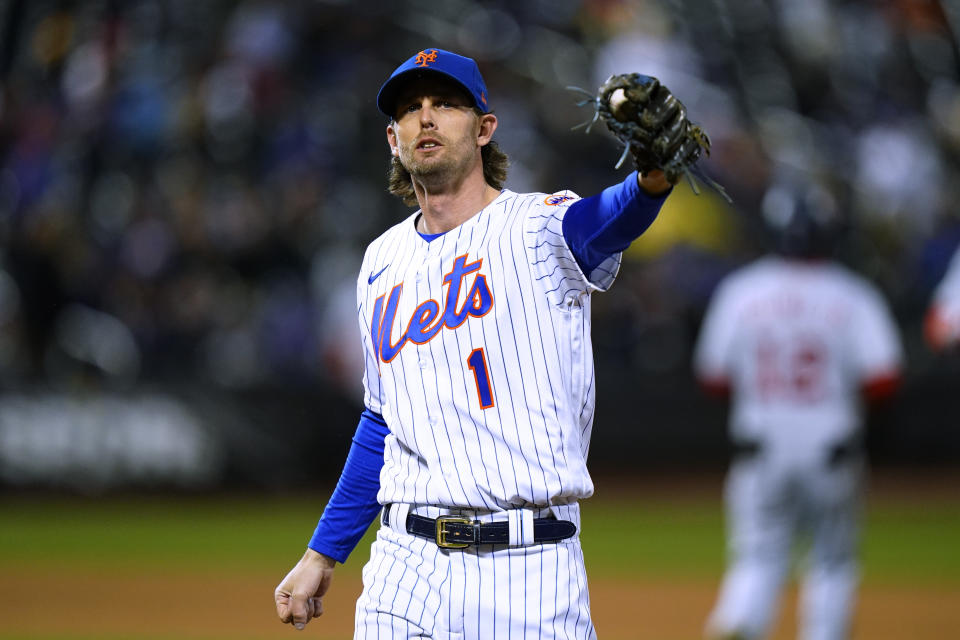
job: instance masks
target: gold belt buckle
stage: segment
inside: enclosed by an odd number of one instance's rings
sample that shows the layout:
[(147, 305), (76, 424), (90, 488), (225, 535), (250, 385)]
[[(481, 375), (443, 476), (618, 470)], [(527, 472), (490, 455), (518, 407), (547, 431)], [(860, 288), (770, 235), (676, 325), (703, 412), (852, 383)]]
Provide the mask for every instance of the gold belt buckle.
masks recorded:
[(468, 547), (470, 543), (460, 542), (451, 542), (447, 540), (447, 535), (451, 533), (447, 528), (447, 524), (453, 523), (470, 525), (472, 523), (469, 519), (459, 516), (440, 516), (436, 518), (436, 543), (439, 547), (443, 548), (460, 549)]

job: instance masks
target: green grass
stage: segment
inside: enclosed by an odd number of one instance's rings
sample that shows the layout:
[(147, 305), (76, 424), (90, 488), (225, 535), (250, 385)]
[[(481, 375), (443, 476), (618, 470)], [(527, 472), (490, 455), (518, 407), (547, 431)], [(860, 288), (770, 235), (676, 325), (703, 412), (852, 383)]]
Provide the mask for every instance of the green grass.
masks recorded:
[(716, 576), (722, 570), (724, 557), (723, 526), (721, 506), (714, 501), (686, 499), (680, 502), (670, 503), (658, 500), (628, 501), (593, 498), (583, 504), (581, 538), (587, 563), (592, 574), (606, 574), (627, 577), (640, 573), (664, 574), (688, 577)]
[(863, 545), (864, 573), (866, 580), (915, 580), (960, 583), (960, 496), (954, 501), (926, 501), (919, 495), (916, 500), (890, 503), (874, 501), (868, 511)]
[[(628, 576), (641, 572), (665, 576), (690, 577), (717, 576), (724, 566), (725, 547), (722, 507), (718, 500), (688, 497), (676, 502), (666, 502), (661, 499), (613, 503), (592, 499), (584, 504), (584, 529), (582, 538), (587, 561), (592, 573)], [(921, 496), (911, 499), (892, 499), (872, 498), (867, 509), (862, 542), (861, 555), (865, 580), (890, 582), (944, 582), (960, 584), (960, 494), (956, 500), (946, 500), (941, 496), (928, 500)]]
[(304, 549), (324, 504), (319, 497), (278, 498), (263, 496), (189, 496), (185, 497), (147, 497), (97, 500), (86, 498), (5, 499), (0, 502), (0, 565), (54, 566), (64, 564), (74, 567), (172, 569), (260, 570), (291, 564)]
[[(105, 499), (7, 496), (0, 499), (0, 571), (5, 567), (69, 567), (79, 569), (152, 571), (215, 570), (222, 572), (281, 571), (292, 565), (304, 548), (324, 503), (321, 496), (209, 496), (117, 498)], [(661, 498), (636, 498), (625, 501), (619, 498), (595, 497), (584, 503), (583, 545), (591, 575), (629, 576), (646, 575), (698, 578), (716, 577), (722, 569), (724, 552), (722, 510), (716, 498), (686, 498), (671, 501)], [(863, 549), (864, 577), (869, 580), (885, 580), (960, 583), (960, 497), (956, 500), (916, 498), (886, 501), (872, 497), (867, 516)], [(368, 555), (370, 530), (345, 569), (358, 571)]]

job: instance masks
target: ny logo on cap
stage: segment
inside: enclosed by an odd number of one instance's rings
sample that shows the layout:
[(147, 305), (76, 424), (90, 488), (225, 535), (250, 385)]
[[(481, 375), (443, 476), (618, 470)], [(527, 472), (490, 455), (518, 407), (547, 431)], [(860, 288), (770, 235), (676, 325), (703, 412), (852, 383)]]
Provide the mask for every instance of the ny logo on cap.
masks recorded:
[(415, 60), (416, 66), (423, 67), (427, 67), (428, 63), (436, 62), (437, 58), (437, 49), (431, 49), (428, 53), (425, 49), (417, 54)]

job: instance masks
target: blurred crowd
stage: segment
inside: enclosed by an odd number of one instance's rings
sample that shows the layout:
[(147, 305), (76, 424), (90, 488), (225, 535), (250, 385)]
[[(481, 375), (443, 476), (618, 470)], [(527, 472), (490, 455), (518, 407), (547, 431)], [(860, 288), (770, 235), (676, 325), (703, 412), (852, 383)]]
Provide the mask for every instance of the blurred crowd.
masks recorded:
[(611, 73), (637, 71), (657, 76), (680, 97), (713, 139), (713, 152), (703, 166), (734, 198), (730, 206), (703, 184), (697, 197), (682, 183), (662, 218), (628, 254), (624, 292), (596, 304), (597, 326), (625, 328), (598, 336), (599, 349), (628, 347), (633, 366), (658, 371), (687, 367), (693, 331), (714, 284), (732, 268), (764, 250), (758, 205), (781, 171), (801, 171), (828, 187), (847, 216), (842, 257), (884, 289), (906, 331), (918, 324), (926, 299), (960, 239), (960, 38), (960, 11), (954, 3), (925, 0), (540, 0), (509, 2), (398, 0), (394, 2), (227, 0), (0, 0), (0, 384), (5, 390), (95, 384), (122, 389), (147, 381), (238, 389), (330, 385), (355, 400), (359, 385), (354, 283), (363, 247), (407, 209), (386, 191), (385, 121), (374, 105), (377, 88), (399, 62), (428, 45), (475, 56), (488, 82), (492, 106), (500, 118), (499, 143), (512, 159), (507, 188), (552, 192), (566, 187), (587, 195), (625, 176), (613, 168), (620, 150), (598, 126), (589, 134), (571, 128), (594, 115), (572, 86), (591, 92)]

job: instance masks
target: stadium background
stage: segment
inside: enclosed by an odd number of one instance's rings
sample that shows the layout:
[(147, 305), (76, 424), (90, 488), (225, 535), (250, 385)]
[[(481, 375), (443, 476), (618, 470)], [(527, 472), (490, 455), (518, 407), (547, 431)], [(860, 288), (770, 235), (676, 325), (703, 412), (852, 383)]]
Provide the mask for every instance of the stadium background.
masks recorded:
[[(827, 176), (849, 219), (839, 255), (881, 287), (895, 311), (907, 352), (906, 386), (894, 404), (870, 419), (870, 450), (878, 482), (867, 538), (867, 588), (892, 588), (891, 601), (919, 600), (931, 608), (916, 617), (858, 619), (916, 639), (950, 637), (960, 619), (943, 604), (960, 593), (960, 561), (955, 543), (960, 525), (960, 358), (929, 353), (921, 338), (922, 318), (929, 296), (960, 239), (960, 6), (948, 0), (531, 0), (526, 2), (140, 1), (0, 0), (0, 602), (0, 637), (188, 637), (168, 613), (127, 634), (112, 625), (97, 584), (121, 602), (141, 602), (131, 576), (145, 577), (150, 611), (178, 611), (208, 570), (217, 591), (248, 582), (265, 597), (263, 611), (223, 596), (205, 624), (193, 623), (194, 637), (238, 636), (229, 619), (270, 620), (272, 588), (300, 552), (341, 465), (361, 407), (353, 284), (365, 244), (408, 210), (386, 193), (385, 121), (374, 105), (375, 90), (400, 60), (429, 45), (458, 50), (479, 60), (501, 127), (496, 138), (512, 160), (509, 189), (592, 193), (625, 174), (612, 168), (620, 152), (608, 135), (570, 130), (591, 116), (568, 86), (593, 90), (611, 73), (638, 70), (662, 78), (712, 136), (714, 149), (704, 168), (731, 192), (733, 208), (707, 190), (697, 198), (682, 184), (651, 231), (630, 249), (614, 293), (594, 298), (598, 408), (590, 463), (598, 479), (596, 539), (597, 573), (641, 599), (619, 607), (641, 621), (676, 584), (696, 583), (694, 601), (661, 629), (607, 637), (690, 637), (708, 608), (723, 559), (718, 487), (725, 460), (724, 409), (698, 394), (689, 371), (690, 350), (710, 291), (723, 274), (764, 251), (758, 208), (774, 167), (793, 167)], [(44, 628), (45, 593), (57, 594), (94, 623)], [(603, 529), (608, 519), (637, 518), (635, 538)], [(599, 608), (621, 601), (594, 596)]]

